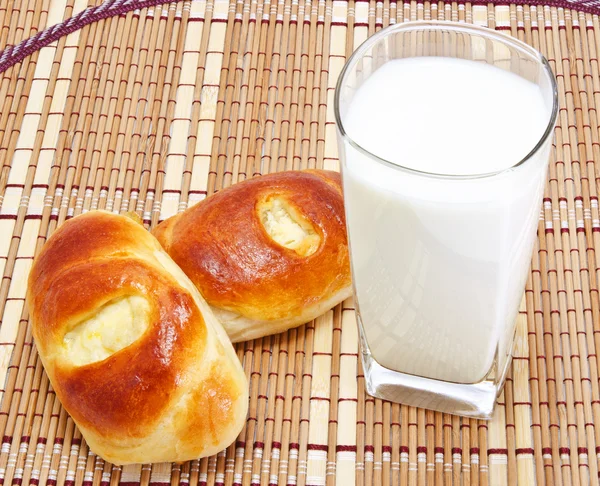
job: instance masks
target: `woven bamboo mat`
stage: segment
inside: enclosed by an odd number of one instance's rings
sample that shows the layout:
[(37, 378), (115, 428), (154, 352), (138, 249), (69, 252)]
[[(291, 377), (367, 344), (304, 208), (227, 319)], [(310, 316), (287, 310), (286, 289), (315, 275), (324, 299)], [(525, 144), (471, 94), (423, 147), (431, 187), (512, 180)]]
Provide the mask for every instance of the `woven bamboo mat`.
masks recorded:
[[(134, 484), (425, 485), (598, 484), (600, 448), (599, 325), (600, 231), (598, 200), (600, 142), (597, 109), (600, 104), (600, 21), (589, 4), (574, 10), (545, 6), (444, 3), (275, 0), (204, 0), (173, 3), (99, 21), (58, 40), (0, 75), (0, 310), (3, 316), (0, 331), (1, 436), (0, 479), (1, 484)], [(56, 227), (69, 217), (91, 209), (137, 210), (149, 227), (230, 184), (267, 172), (310, 167), (338, 168), (333, 109), (333, 87), (347, 56), (369, 35), (389, 23), (428, 18), (471, 22), (508, 32), (543, 51), (557, 75), (561, 107), (537, 243), (519, 322), (514, 363), (492, 422), (469, 420), (375, 400), (366, 396), (357, 357), (357, 334), (351, 301), (298, 330), (237, 346), (250, 382), (251, 398), (248, 421), (236, 444), (215, 457), (187, 463), (114, 467), (93, 455), (55, 397), (37, 357), (24, 305), (26, 279), (33, 257)], [(87, 8), (87, 0), (4, 0), (0, 2), (0, 50)]]

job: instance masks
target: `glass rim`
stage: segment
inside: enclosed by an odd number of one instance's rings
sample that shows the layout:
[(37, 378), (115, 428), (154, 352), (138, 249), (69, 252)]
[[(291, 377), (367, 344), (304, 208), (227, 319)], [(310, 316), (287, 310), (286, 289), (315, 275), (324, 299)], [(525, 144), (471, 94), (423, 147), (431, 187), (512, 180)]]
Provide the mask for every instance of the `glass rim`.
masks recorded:
[[(416, 175), (442, 179), (459, 180), (483, 178), (495, 176), (515, 169), (523, 165), (534, 156), (552, 135), (558, 115), (558, 93), (556, 79), (546, 58), (538, 50), (519, 40), (500, 32), (476, 25), (450, 21), (411, 21), (391, 25), (382, 29), (364, 41), (352, 54), (346, 62), (341, 71), (337, 82), (334, 98), (334, 113), (336, 125), (342, 139), (359, 152), (385, 166)], [(481, 173), (455, 175), (423, 171), (394, 163), (365, 149), (360, 145), (347, 133), (341, 120), (340, 107), (340, 95), (343, 83), (347, 76), (350, 69), (355, 66), (359, 59), (363, 57), (367, 50), (382, 39), (396, 32), (413, 30), (447, 30), (469, 34), (474, 34), (504, 43), (523, 52), (540, 63), (545, 73), (549, 79), (552, 93), (552, 108), (545, 131), (531, 150), (521, 159), (511, 166), (496, 171)]]

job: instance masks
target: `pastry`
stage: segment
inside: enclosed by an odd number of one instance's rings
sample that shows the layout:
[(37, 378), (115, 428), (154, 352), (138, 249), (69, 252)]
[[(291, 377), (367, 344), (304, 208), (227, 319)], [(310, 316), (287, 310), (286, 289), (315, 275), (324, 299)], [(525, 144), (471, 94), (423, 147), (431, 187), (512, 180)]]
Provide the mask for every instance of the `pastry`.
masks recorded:
[(308, 170), (270, 174), (242, 182), (221, 191), (183, 212), (159, 224), (153, 232), (167, 252), (190, 278), (210, 305), (233, 342), (252, 339), (284, 331), (314, 319), (351, 295), (351, 281), (343, 199), (340, 175), (334, 171)]
[(27, 297), (35, 342), (43, 364), (58, 398), (79, 428), (92, 451), (114, 464), (184, 461), (214, 454), (233, 443), (245, 423), (248, 401), (248, 384), (239, 360), (223, 329), (198, 291), (147, 230), (128, 217), (94, 210), (67, 221), (55, 231), (35, 260), (29, 277)]

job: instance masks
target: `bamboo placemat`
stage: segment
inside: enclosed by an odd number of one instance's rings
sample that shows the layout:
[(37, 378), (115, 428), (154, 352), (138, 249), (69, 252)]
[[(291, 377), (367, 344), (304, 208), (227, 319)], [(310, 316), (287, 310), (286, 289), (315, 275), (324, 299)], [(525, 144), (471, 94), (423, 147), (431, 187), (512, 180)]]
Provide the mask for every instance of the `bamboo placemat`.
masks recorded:
[[(1, 484), (135, 484), (424, 485), (598, 484), (600, 449), (599, 324), (600, 230), (598, 199), (600, 144), (597, 108), (600, 104), (600, 25), (594, 1), (582, 2), (572, 9), (520, 3), (507, 5), (384, 1), (203, 0), (173, 3), (99, 21), (58, 40), (0, 75), (0, 310), (3, 316), (0, 331), (1, 436), (0, 479)], [(544, 52), (558, 78), (561, 108), (534, 257), (519, 321), (514, 363), (492, 422), (469, 420), (371, 399), (366, 395), (358, 359), (354, 311), (350, 301), (299, 329), (237, 346), (250, 382), (251, 400), (247, 423), (237, 442), (218, 456), (188, 463), (113, 467), (92, 454), (54, 395), (35, 352), (24, 304), (26, 280), (33, 256), (58, 225), (74, 215), (94, 208), (139, 212), (148, 227), (231, 184), (266, 172), (313, 167), (339, 169), (333, 113), (333, 87), (346, 58), (367, 36), (390, 23), (427, 18), (466, 21), (508, 32)], [(0, 50), (95, 4), (82, 0), (0, 1)]]

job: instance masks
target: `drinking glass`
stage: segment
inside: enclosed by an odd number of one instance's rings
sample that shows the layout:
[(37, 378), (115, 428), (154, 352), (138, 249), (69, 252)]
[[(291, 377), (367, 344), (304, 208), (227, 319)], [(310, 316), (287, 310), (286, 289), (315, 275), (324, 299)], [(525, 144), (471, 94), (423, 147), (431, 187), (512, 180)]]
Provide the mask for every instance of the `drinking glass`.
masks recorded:
[[(342, 70), (336, 90), (334, 107), (338, 134), (359, 339), (367, 392), (372, 396), (449, 413), (484, 419), (491, 416), (509, 367), (517, 317), (529, 267), (545, 183), (552, 135), (558, 111), (556, 82), (546, 59), (535, 49), (511, 37), (480, 27), (461, 23), (421, 21), (393, 25), (374, 34), (355, 51)], [(524, 159), (509, 161), (505, 170), (456, 175), (429, 173), (397, 165), (366, 150), (348, 135), (344, 123), (356, 90), (380, 67), (391, 60), (426, 56), (457, 58), (488, 64), (515, 74), (539, 86), (546, 106), (547, 125), (543, 134)], [(469, 134), (465, 133), (464, 146), (469, 143)], [(499, 137), (498, 143), (512, 143)], [(365, 119), (365, 123), (379, 122)]]

